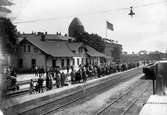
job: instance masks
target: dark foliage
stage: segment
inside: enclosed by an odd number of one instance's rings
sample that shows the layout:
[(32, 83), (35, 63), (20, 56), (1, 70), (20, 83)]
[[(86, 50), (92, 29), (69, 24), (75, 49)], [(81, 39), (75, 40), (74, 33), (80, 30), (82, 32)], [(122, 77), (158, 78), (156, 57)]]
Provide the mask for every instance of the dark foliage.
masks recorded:
[(12, 52), (16, 49), (17, 41), (17, 36), (18, 38), (17, 31), (15, 24), (14, 26), (10, 19), (5, 18), (1, 17), (0, 19), (3, 33), (4, 33), (5, 37), (4, 38), (4, 42), (5, 44), (4, 45), (6, 49), (8, 52)]
[(77, 34), (76, 33), (74, 37), (76, 37), (76, 42), (82, 42), (92, 47), (98, 51), (103, 53), (105, 48), (105, 45), (103, 40), (102, 37), (96, 34), (90, 34), (86, 32), (82, 32), (84, 33)]

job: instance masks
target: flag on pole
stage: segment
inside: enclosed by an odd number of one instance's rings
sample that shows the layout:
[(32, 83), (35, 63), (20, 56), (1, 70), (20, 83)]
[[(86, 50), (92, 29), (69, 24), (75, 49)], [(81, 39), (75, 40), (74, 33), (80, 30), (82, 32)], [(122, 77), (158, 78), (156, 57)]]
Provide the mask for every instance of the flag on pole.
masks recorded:
[(109, 23), (111, 22), (106, 21), (107, 27), (109, 29), (112, 31), (114, 31), (113, 24)]

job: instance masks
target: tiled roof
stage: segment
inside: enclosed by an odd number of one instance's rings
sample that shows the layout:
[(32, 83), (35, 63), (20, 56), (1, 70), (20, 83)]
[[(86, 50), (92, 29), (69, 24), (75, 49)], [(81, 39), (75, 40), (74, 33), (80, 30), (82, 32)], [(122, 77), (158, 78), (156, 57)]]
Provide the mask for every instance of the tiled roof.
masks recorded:
[(75, 40), (75, 38), (67, 36), (63, 36), (54, 34), (48, 34), (47, 36), (46, 34), (46, 39), (51, 40), (69, 40), (67, 39)]
[(84, 43), (78, 42), (80, 43), (68, 43), (68, 45), (72, 51), (74, 51), (78, 50), (78, 48), (82, 46), (86, 48), (87, 52), (86, 52), (89, 56), (94, 57), (99, 57), (110, 58), (108, 57), (102, 53), (99, 52), (93, 48), (87, 45), (82, 44)]
[[(46, 37), (45, 38), (48, 40), (69, 40), (67, 39), (75, 40), (75, 38), (73, 37), (65, 36), (53, 34), (48, 34), (44, 36)], [(39, 36), (35, 34), (24, 34), (19, 37), (24, 38), (33, 38), (31, 37), (36, 38)]]
[(93, 48), (87, 45), (85, 45), (85, 46), (87, 50), (87, 54), (93, 57), (106, 57), (104, 54), (99, 52)]
[[(80, 42), (78, 43), (69, 43), (68, 41), (64, 40), (58, 40), (60, 36), (51, 35), (51, 34), (46, 36), (46, 40), (45, 41), (41, 41), (41, 37), (36, 35), (26, 35), (22, 36), (24, 39), (28, 41), (32, 44), (37, 47), (41, 50), (47, 54), (52, 56), (55, 57), (73, 57), (78, 56), (76, 57), (80, 56), (78, 57), (82, 56), (80, 54), (76, 54), (71, 51), (74, 51), (78, 50), (78, 48), (82, 46), (86, 48), (87, 50), (87, 52), (86, 52), (89, 56), (94, 57), (105, 57), (106, 59), (106, 55), (103, 55), (105, 54), (99, 52), (93, 48)], [(58, 38), (54, 38), (57, 36)], [(66, 40), (65, 36), (64, 37)], [(57, 40), (53, 40), (54, 39), (55, 39)]]
[(76, 42), (78, 43), (68, 43), (69, 48), (73, 51), (75, 51), (79, 49), (79, 47), (80, 47), (84, 44), (80, 42)]
[(76, 55), (68, 48), (66, 43), (68, 42), (64, 41), (51, 41), (45, 40), (47, 41), (41, 41), (39, 36), (35, 38), (31, 37), (24, 38), (35, 46), (37, 47), (47, 54), (52, 56), (55, 57), (73, 57)]

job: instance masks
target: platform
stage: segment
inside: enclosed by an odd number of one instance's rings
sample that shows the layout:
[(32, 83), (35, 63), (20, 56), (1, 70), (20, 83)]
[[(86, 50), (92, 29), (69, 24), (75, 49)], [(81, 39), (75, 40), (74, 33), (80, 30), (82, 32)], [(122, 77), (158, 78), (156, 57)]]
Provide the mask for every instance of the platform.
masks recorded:
[(139, 114), (140, 115), (167, 115), (167, 96), (161, 96), (155, 95), (151, 95), (147, 102), (144, 106)]

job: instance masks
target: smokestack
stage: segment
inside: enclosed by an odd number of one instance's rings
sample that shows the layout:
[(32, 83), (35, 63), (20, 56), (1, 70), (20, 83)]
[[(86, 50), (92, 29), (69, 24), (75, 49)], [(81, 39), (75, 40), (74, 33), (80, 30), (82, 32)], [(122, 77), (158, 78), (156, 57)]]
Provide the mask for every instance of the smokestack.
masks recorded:
[(46, 35), (43, 33), (41, 33), (40, 37), (41, 35), (41, 41), (45, 41), (46, 39)]

